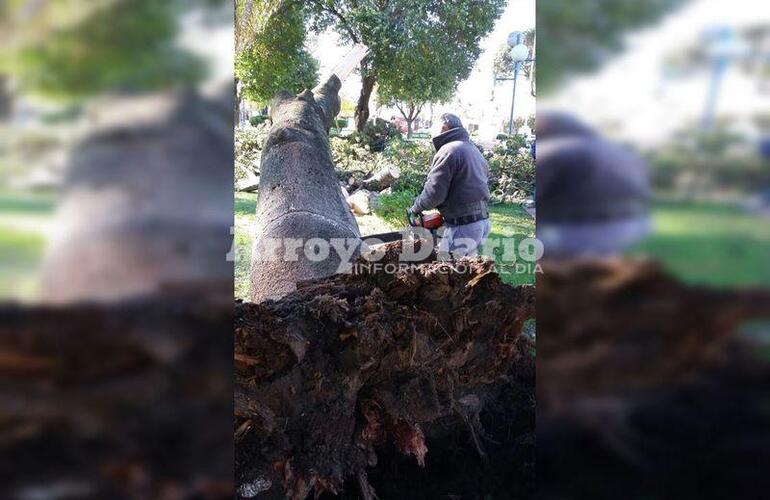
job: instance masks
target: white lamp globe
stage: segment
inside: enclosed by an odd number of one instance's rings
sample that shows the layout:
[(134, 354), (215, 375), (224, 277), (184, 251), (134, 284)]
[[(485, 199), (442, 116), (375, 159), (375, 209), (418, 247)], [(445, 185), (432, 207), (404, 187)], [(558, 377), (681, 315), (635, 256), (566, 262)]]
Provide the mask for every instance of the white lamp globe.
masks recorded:
[(519, 43), (521, 36), (521, 32), (517, 31), (513, 31), (508, 35), (507, 39), (507, 43), (509, 47), (513, 47), (517, 45)]
[(513, 62), (516, 63), (522, 62), (528, 59), (529, 55), (529, 49), (526, 45), (522, 44), (518, 44), (513, 47), (510, 52), (510, 55)]

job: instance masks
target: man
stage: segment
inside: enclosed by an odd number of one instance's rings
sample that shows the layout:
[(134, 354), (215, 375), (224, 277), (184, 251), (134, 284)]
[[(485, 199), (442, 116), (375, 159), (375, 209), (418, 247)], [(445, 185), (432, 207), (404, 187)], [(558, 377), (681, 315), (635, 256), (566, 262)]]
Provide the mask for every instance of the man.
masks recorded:
[(440, 117), (441, 131), (433, 140), (436, 152), (422, 192), (416, 199), (411, 209), (413, 213), (418, 214), (435, 208), (439, 210), (445, 220), (445, 231), (438, 249), (443, 252), (450, 252), (456, 257), (476, 255), (478, 248), (488, 236), (490, 228), (487, 204), (489, 199), (488, 176), (488, 164), (476, 146), (470, 142), (469, 135), (456, 115), (447, 113)]
[(545, 246), (545, 256), (559, 258), (590, 255), (616, 255), (640, 240), (649, 233), (650, 227), (648, 208), (651, 191), (646, 162), (631, 150), (599, 136), (597, 132), (571, 115), (555, 112), (539, 112), (537, 119), (538, 158), (537, 163), (537, 237)]

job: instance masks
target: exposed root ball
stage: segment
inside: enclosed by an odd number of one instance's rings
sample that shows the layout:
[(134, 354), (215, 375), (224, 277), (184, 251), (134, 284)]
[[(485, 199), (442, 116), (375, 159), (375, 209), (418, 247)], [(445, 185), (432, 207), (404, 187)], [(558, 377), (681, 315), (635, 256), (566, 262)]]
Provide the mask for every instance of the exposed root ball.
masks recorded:
[(357, 478), (365, 497), (374, 495), (366, 480), (366, 469), (377, 464), (376, 446), (390, 444), (422, 465), (430, 449), (430, 427), (443, 417), (459, 416), (451, 432), (469, 434), (468, 424), (485, 407), (484, 389), (520, 364), (531, 368), (531, 340), (520, 334), (524, 321), (534, 316), (534, 288), (528, 286), (512, 287), (501, 282), (490, 261), (479, 258), (452, 262), (426, 263), (392, 273), (339, 275), (305, 284), (279, 301), (237, 304), (235, 320), (236, 401), (235, 412), (236, 446), (236, 480), (241, 493), (258, 490), (248, 485), (272, 486), (258, 497), (304, 499), (309, 493), (338, 492), (347, 478)]

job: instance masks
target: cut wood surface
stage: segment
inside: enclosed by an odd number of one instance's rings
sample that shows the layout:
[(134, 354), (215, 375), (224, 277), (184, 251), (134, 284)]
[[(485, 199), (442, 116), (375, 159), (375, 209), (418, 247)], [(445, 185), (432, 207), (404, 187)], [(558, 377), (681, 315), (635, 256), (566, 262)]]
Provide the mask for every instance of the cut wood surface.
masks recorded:
[(382, 167), (372, 175), (360, 181), (356, 181), (353, 177), (351, 187), (353, 190), (358, 189), (365, 189), (369, 191), (374, 191), (378, 192), (389, 188), (400, 176), (400, 169), (394, 165), (387, 165)]
[(347, 202), (352, 211), (355, 215), (366, 215), (370, 214), (377, 203), (378, 193), (375, 193), (363, 188), (362, 188), (347, 197)]

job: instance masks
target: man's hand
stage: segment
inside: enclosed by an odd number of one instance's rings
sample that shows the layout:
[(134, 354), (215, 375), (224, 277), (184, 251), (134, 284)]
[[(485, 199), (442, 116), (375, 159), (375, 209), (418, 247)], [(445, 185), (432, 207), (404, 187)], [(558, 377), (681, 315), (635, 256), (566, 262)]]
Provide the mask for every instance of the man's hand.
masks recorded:
[(413, 208), (407, 208), (406, 211), (407, 219), (410, 225), (413, 226), (419, 226), (420, 214), (416, 212), (415, 212)]

